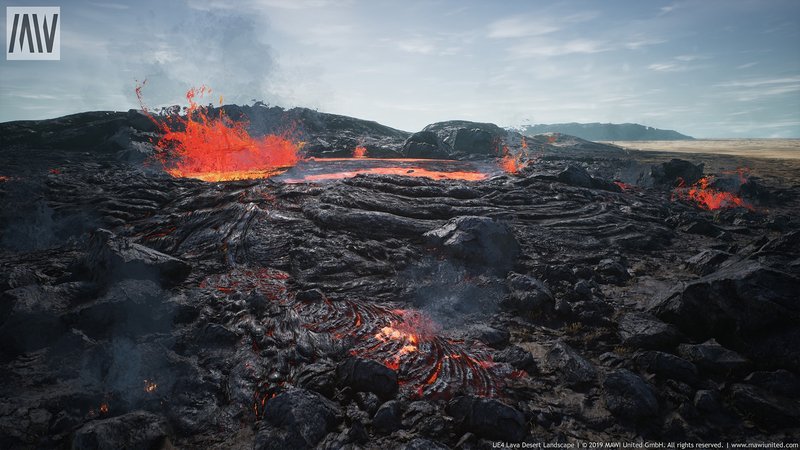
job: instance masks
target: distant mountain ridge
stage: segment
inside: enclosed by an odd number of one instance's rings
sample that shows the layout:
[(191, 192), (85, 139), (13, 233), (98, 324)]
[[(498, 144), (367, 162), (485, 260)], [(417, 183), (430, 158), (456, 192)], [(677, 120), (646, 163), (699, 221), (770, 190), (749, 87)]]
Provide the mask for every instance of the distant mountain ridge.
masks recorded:
[(633, 123), (616, 124), (608, 123), (562, 123), (558, 124), (541, 124), (520, 126), (519, 131), (523, 134), (532, 136), (549, 132), (554, 132), (571, 135), (592, 141), (625, 141), (648, 140), (694, 140), (692, 136), (685, 135), (673, 130), (660, 129)]

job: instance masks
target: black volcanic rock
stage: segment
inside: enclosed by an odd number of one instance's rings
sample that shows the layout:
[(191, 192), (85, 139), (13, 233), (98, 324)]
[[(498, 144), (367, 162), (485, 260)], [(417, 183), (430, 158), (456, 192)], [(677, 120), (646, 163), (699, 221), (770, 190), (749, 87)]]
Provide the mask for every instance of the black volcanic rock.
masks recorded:
[(62, 317), (75, 305), (97, 293), (99, 289), (96, 284), (82, 281), (64, 283), (54, 286), (42, 286), (34, 284), (5, 291), (0, 297), (3, 309), (0, 318), (0, 339), (3, 343), (1, 354), (14, 355), (37, 350), (54, 342), (68, 329), (68, 325)]
[(655, 184), (670, 187), (676, 186), (682, 180), (684, 185), (688, 186), (695, 183), (703, 176), (704, 164), (700, 164), (696, 165), (688, 161), (679, 159), (673, 159), (659, 165), (652, 166), (650, 174)]
[(469, 397), (460, 397), (451, 401), (448, 405), (448, 412), (464, 430), (472, 432), (479, 436), (489, 439), (501, 440), (509, 442), (518, 442), (525, 438), (526, 432), (525, 419), (522, 413), (500, 401), (496, 399)]
[(686, 260), (687, 267), (693, 272), (699, 275), (707, 275), (713, 272), (724, 262), (732, 256), (730, 253), (714, 249), (706, 249)]
[(298, 374), (296, 379), (299, 386), (319, 393), (328, 397), (333, 397), (337, 381), (336, 376), (336, 367), (333, 363), (326, 361), (321, 361), (316, 363), (305, 366)]
[(307, 156), (324, 157), (351, 157), (356, 146), (364, 146), (367, 150), (367, 154), (372, 157), (400, 157), (403, 143), (410, 134), (375, 122), (346, 116), (321, 112), (306, 108), (295, 108), (287, 110), (276, 106), (271, 107), (258, 103), (253, 105), (226, 105), (220, 108), (210, 108), (208, 116), (215, 117), (221, 109), (227, 116), (237, 120), (245, 120), (248, 124), (248, 130), (252, 136), (260, 136), (268, 134), (284, 134), (288, 131), (289, 136), (305, 143), (302, 150)]
[(637, 375), (625, 369), (620, 369), (607, 375), (603, 383), (605, 390), (605, 402), (607, 407), (614, 415), (628, 420), (641, 421), (657, 415), (659, 410), (659, 404), (654, 389)]
[(642, 370), (656, 375), (663, 378), (678, 380), (693, 386), (698, 383), (699, 377), (697, 367), (692, 363), (684, 359), (672, 354), (660, 351), (646, 351), (637, 355), (634, 360), (637, 367)]
[(700, 344), (681, 344), (678, 348), (678, 353), (687, 360), (693, 363), (702, 370), (714, 373), (728, 373), (741, 371), (749, 365), (749, 361), (737, 353), (722, 346), (714, 340), (711, 339)]
[(373, 417), (372, 422), (375, 429), (382, 433), (390, 433), (401, 427), (401, 414), (400, 403), (395, 400), (390, 400), (380, 406)]
[(621, 317), (618, 322), (619, 328), (619, 332), (623, 345), (636, 348), (655, 349), (667, 349), (676, 345), (680, 338), (677, 329), (671, 325), (667, 324), (648, 314), (640, 313), (630, 313)]
[(191, 270), (191, 266), (181, 260), (115, 235), (108, 230), (100, 229), (93, 234), (87, 263), (91, 269), (95, 279), (99, 281), (107, 281), (124, 278), (155, 278), (161, 280), (165, 284), (175, 284), (185, 279)]
[(376, 361), (358, 358), (348, 358), (337, 367), (336, 374), (339, 384), (343, 386), (348, 386), (357, 392), (360, 391), (367, 391), (375, 394), (384, 399), (392, 398), (397, 393), (398, 387), (398, 380), (397, 373)]
[(800, 305), (796, 300), (796, 288), (800, 281), (791, 275), (766, 267), (755, 261), (742, 261), (727, 266), (715, 272), (676, 288), (654, 303), (650, 310), (661, 319), (674, 324), (686, 333), (701, 339), (712, 337), (731, 340), (748, 340), (750, 333), (767, 332), (780, 325), (795, 323), (800, 317)]
[(464, 260), (469, 264), (499, 273), (505, 273), (512, 267), (520, 251), (518, 242), (510, 228), (504, 223), (488, 217), (470, 216), (462, 216), (451, 219), (443, 226), (427, 232), (424, 235), (429, 245), (439, 248), (456, 257)]
[(79, 450), (90, 450), (101, 449), (105, 450), (120, 449), (142, 449), (163, 448), (167, 445), (169, 429), (165, 418), (143, 411), (137, 411), (120, 416), (88, 423), (75, 432), (72, 442), (72, 449)]
[(501, 145), (507, 138), (509, 132), (494, 124), (463, 121), (436, 122), (426, 126), (423, 131), (435, 133), (441, 141), (450, 151), (450, 158), (460, 155), (467, 156), (499, 156), (501, 152)]
[(597, 371), (591, 363), (577, 353), (574, 349), (564, 342), (559, 340), (550, 349), (546, 355), (546, 365), (553, 371), (569, 386), (577, 388), (581, 388), (594, 383), (597, 377)]
[(574, 165), (570, 165), (557, 175), (557, 179), (561, 182), (575, 186), (588, 188), (601, 189), (616, 192), (622, 192), (621, 188), (615, 184), (598, 178), (593, 177), (584, 169)]
[(588, 188), (592, 188), (592, 177), (583, 169), (574, 165), (570, 165), (557, 175), (557, 179), (560, 181), (571, 185)]
[(744, 383), (737, 383), (729, 387), (729, 394), (734, 408), (738, 410), (742, 416), (751, 418), (761, 426), (773, 430), (788, 427), (796, 427), (800, 420), (800, 401), (773, 394), (763, 389)]
[(538, 313), (549, 313), (554, 310), (555, 304), (553, 296), (549, 288), (540, 280), (532, 276), (514, 273), (510, 273), (507, 278), (507, 281), (510, 291), (509, 295), (503, 299), (501, 305), (505, 308), (521, 312)]
[(445, 159), (450, 157), (449, 149), (444, 144), (439, 136), (434, 131), (421, 131), (411, 135), (403, 144), (403, 156), (410, 158), (440, 158)]
[(336, 404), (316, 393), (300, 389), (290, 389), (269, 400), (264, 411), (264, 418), (255, 438), (254, 449), (314, 448), (342, 419), (341, 412)]

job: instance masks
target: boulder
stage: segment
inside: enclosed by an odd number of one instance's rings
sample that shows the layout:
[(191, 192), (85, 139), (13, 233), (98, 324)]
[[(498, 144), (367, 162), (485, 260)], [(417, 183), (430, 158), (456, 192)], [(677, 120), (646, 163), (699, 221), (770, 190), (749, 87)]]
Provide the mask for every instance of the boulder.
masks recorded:
[(550, 348), (546, 355), (545, 361), (549, 369), (555, 372), (564, 383), (572, 387), (583, 387), (592, 383), (596, 380), (597, 372), (593, 365), (588, 361), (582, 357), (573, 349), (563, 341), (559, 340)]
[(390, 400), (380, 406), (373, 417), (372, 423), (374, 427), (378, 432), (388, 434), (400, 428), (401, 424), (401, 414), (400, 403), (395, 400)]
[(347, 386), (358, 392), (362, 391), (371, 392), (383, 399), (388, 399), (394, 397), (398, 389), (398, 381), (397, 372), (376, 361), (359, 358), (349, 358), (338, 365), (336, 371), (336, 375), (338, 383), (343, 386)]
[(796, 288), (800, 282), (796, 277), (765, 266), (755, 261), (744, 260), (727, 266), (711, 274), (681, 285), (654, 302), (649, 310), (661, 319), (674, 324), (688, 335), (701, 339), (716, 337), (728, 340), (748, 340), (748, 335), (767, 331), (782, 324), (796, 323), (800, 316), (800, 303), (796, 299)]
[(776, 430), (788, 427), (796, 427), (800, 420), (800, 401), (771, 393), (755, 386), (743, 383), (730, 385), (729, 393), (733, 407), (742, 415), (752, 419), (762, 427), (771, 430)]
[(336, 375), (336, 367), (332, 362), (326, 361), (322, 361), (311, 364), (305, 365), (299, 372), (296, 379), (297, 385), (303, 388), (317, 392), (328, 397), (333, 396), (337, 380)]
[(422, 158), (445, 159), (450, 157), (448, 149), (443, 143), (437, 134), (431, 131), (421, 131), (411, 135), (403, 144), (403, 155), (410, 158)]
[(697, 367), (691, 362), (672, 354), (659, 351), (647, 351), (635, 356), (634, 361), (637, 367), (641, 370), (654, 374), (659, 377), (681, 381), (693, 386), (697, 385), (699, 380)]
[(580, 187), (591, 188), (593, 184), (591, 175), (584, 169), (573, 165), (570, 165), (557, 175), (558, 180), (566, 184)]
[(740, 371), (749, 365), (749, 361), (741, 356), (737, 353), (722, 346), (713, 339), (700, 344), (681, 344), (678, 348), (678, 352), (682, 357), (696, 365), (699, 368), (708, 372), (725, 374)]
[[(493, 156), (498, 156), (504, 142), (508, 142), (512, 140), (508, 131), (494, 124), (456, 120), (434, 123), (426, 126), (422, 131), (434, 133), (442, 144), (443, 148), (448, 152), (448, 157), (454, 159)], [(519, 134), (513, 133), (515, 138), (519, 140)]]
[(539, 313), (549, 313), (554, 311), (555, 305), (554, 297), (548, 287), (540, 280), (531, 276), (514, 273), (510, 273), (506, 279), (510, 292), (502, 301), (501, 306), (507, 309), (520, 312)]
[(697, 274), (702, 276), (707, 275), (717, 270), (720, 265), (732, 256), (730, 253), (712, 249), (706, 249), (693, 256), (686, 261), (687, 268)]
[(669, 161), (656, 166), (652, 166), (650, 174), (655, 184), (663, 186), (672, 187), (676, 186), (682, 180), (685, 185), (690, 185), (696, 182), (703, 176), (704, 164), (695, 165), (688, 161), (677, 159), (673, 159)]
[(480, 324), (470, 327), (470, 334), (476, 336), (478, 340), (493, 348), (502, 348), (508, 345), (510, 337), (510, 332), (506, 330), (495, 328), (488, 325)]
[(607, 407), (615, 416), (634, 421), (640, 421), (656, 416), (659, 411), (659, 405), (653, 388), (638, 376), (626, 369), (619, 369), (607, 375), (603, 383), (605, 391), (604, 399)]
[(698, 218), (679, 228), (682, 231), (691, 234), (697, 234), (715, 238), (723, 235), (725, 231), (710, 221), (702, 218)]
[(622, 341), (623, 345), (634, 348), (651, 349), (668, 349), (675, 346), (679, 341), (680, 338), (679, 333), (675, 327), (665, 323), (650, 314), (635, 312), (626, 314), (620, 318), (618, 323), (619, 329), (619, 334)]
[(145, 450), (155, 448), (165, 448), (165, 443), (169, 448), (168, 439), (168, 427), (166, 419), (151, 413), (142, 411), (137, 411), (107, 419), (88, 422), (74, 433), (72, 441), (72, 450), (96, 450), (138, 449)]
[(600, 189), (615, 192), (622, 192), (622, 189), (614, 183), (608, 181), (593, 177), (584, 169), (580, 167), (572, 165), (570, 165), (557, 175), (556, 179), (561, 182), (569, 185), (587, 188)]
[(599, 261), (597, 265), (594, 268), (594, 272), (601, 282), (611, 284), (622, 285), (631, 277), (626, 268), (621, 262), (611, 258), (607, 258)]
[(487, 217), (473, 216), (460, 216), (449, 220), (444, 226), (428, 231), (424, 235), (429, 245), (439, 248), (456, 257), (465, 260), (468, 264), (499, 273), (505, 273), (512, 267), (520, 251), (519, 244), (511, 229), (504, 223)]
[(290, 389), (269, 400), (265, 406), (263, 419), (256, 435), (254, 449), (313, 448), (331, 431), (341, 422), (342, 418), (339, 406), (317, 393), (301, 389)]
[(482, 398), (466, 396), (454, 399), (448, 404), (447, 411), (454, 418), (456, 422), (463, 430), (472, 432), (479, 436), (487, 439), (502, 440), (508, 442), (520, 442), (527, 434), (527, 426), (524, 415), (517, 410), (496, 399)]
[(494, 359), (495, 361), (508, 363), (517, 369), (524, 370), (532, 375), (538, 372), (537, 364), (531, 352), (524, 349), (516, 345), (510, 345), (496, 355)]

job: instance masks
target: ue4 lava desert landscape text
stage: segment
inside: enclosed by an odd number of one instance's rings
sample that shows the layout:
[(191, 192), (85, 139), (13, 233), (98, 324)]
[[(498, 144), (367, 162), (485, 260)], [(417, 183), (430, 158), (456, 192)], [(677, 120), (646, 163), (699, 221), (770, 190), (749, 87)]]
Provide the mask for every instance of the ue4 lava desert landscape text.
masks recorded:
[(265, 106), (198, 106), (206, 87), (189, 90), (184, 114), (140, 110), (78, 114), (50, 120), (2, 123), (2, 184), (4, 247), (2, 255), (3, 447), (91, 448), (111, 443), (219, 448), (246, 444), (261, 448), (347, 447), (482, 448), (493, 442), (643, 441), (782, 440), (798, 432), (798, 278), (799, 252), (797, 160), (636, 151), (556, 133), (527, 136), (489, 124), (460, 121), (434, 123), (413, 134), (366, 121), (298, 108), (289, 110)]

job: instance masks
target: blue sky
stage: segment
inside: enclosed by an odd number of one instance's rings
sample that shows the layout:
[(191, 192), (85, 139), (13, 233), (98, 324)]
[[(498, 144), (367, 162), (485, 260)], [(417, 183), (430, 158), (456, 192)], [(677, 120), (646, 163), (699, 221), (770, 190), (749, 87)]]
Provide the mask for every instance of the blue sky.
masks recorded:
[(800, 0), (604, 1), (444, 1), (246, 0), (239, 2), (212, 0), (118, 2), (107, 0), (58, 2), (17, 0), (2, 2), (3, 6), (62, 6), (61, 61), (0, 61), (0, 121), (45, 118), (88, 110), (125, 110), (136, 107), (135, 80), (149, 79), (144, 94), (149, 105), (183, 104), (183, 94), (189, 86), (207, 84), (228, 103), (248, 103), (255, 99), (286, 107), (301, 106), (373, 120), (413, 132), (431, 122), (458, 119), (493, 122), (503, 126), (561, 122), (633, 122), (675, 130), (698, 137), (800, 137)]

